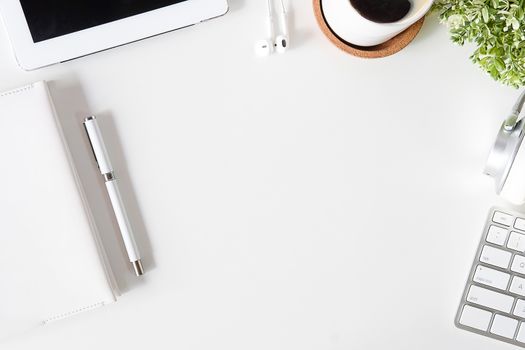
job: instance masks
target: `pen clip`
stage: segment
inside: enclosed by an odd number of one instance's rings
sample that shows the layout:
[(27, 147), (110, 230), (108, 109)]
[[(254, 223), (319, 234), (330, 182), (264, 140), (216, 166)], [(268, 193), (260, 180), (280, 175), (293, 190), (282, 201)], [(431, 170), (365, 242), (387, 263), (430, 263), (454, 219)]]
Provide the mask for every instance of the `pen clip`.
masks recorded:
[(94, 117), (87, 117), (83, 123), (84, 129), (86, 133), (89, 144), (93, 154), (95, 160), (98, 168), (100, 169), (99, 161), (98, 160), (90, 137), (86, 126), (86, 122), (92, 118)]

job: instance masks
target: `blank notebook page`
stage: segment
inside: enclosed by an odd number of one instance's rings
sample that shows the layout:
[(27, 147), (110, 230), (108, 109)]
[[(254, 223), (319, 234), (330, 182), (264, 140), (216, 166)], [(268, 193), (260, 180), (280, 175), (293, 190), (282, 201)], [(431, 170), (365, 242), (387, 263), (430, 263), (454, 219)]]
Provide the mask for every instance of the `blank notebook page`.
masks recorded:
[(15, 90), (0, 94), (0, 160), (2, 164), (0, 175), (0, 339), (45, 323), (63, 318), (113, 302), (116, 298), (111, 277), (95, 239), (95, 229), (77, 183), (75, 172), (70, 164), (69, 157), (45, 82), (40, 82)]

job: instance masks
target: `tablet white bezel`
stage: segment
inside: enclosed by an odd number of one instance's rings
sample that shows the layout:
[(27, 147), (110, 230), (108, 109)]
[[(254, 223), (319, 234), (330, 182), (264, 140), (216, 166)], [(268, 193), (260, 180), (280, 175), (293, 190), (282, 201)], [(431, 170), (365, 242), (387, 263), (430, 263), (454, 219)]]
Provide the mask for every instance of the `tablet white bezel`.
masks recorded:
[(0, 11), (12, 45), (18, 63), (24, 70), (30, 70), (76, 58), (142, 39), (194, 24), (226, 13), (228, 9), (227, 0), (189, 0), (162, 8), (62, 36), (40, 42), (34, 43), (19, 0), (1, 0), (0, 5)]

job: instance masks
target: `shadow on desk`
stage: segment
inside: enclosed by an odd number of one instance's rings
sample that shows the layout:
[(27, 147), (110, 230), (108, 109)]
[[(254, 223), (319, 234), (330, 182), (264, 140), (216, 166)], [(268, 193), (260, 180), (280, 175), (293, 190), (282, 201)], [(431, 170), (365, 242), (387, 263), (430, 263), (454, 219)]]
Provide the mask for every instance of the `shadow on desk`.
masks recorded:
[(155, 267), (151, 246), (130, 179), (125, 159), (114, 122), (111, 114), (107, 112), (98, 114), (97, 118), (106, 142), (107, 149), (111, 156), (115, 172), (118, 178), (123, 200), (128, 212), (130, 222), (134, 229), (136, 242), (141, 253), (146, 274), (140, 277), (136, 277), (127, 256), (105, 187), (103, 180), (98, 170), (83, 124), (84, 118), (94, 113), (90, 111), (80, 84), (70, 82), (77, 80), (69, 78), (62, 81), (49, 82), (49, 86), (63, 130), (89, 206), (95, 222), (100, 238), (120, 291), (125, 293), (134, 287), (145, 282), (148, 272)]
[(245, 4), (245, 0), (228, 0), (228, 3), (229, 11), (232, 12), (239, 10), (243, 8)]

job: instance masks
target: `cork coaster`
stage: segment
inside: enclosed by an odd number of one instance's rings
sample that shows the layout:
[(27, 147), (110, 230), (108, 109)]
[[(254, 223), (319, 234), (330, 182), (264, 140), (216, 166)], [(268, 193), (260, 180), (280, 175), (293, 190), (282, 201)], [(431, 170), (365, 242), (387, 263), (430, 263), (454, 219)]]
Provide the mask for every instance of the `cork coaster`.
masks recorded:
[(390, 56), (398, 52), (404, 48), (413, 40), (420, 30), (423, 24), (425, 16), (423, 17), (401, 33), (389, 40), (381, 44), (368, 47), (354, 45), (346, 41), (333, 32), (327, 23), (322, 10), (322, 0), (313, 0), (314, 13), (317, 20), (318, 24), (322, 31), (329, 40), (340, 49), (354, 56), (365, 58), (378, 58)]

